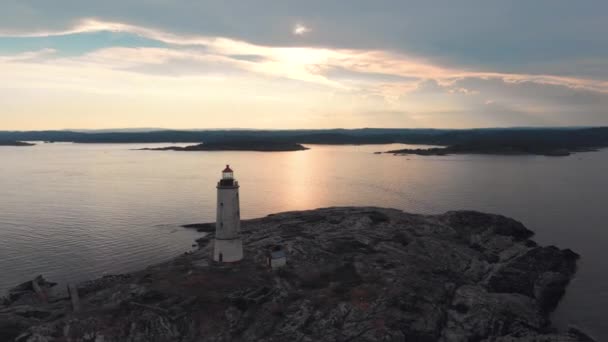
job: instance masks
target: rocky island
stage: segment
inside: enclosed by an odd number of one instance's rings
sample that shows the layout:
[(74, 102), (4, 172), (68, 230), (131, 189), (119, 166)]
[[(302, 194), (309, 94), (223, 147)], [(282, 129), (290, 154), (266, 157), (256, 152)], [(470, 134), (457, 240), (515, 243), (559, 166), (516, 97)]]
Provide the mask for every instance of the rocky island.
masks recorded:
[[(467, 211), (448, 212), (441, 215), (415, 215), (392, 209), (364, 207), (344, 207), (275, 214), (263, 218), (242, 221), (242, 233), (245, 259), (235, 264), (216, 263), (211, 256), (213, 232), (199, 240), (199, 249), (138, 272), (105, 277), (72, 286), (72, 298), (64, 295), (47, 295), (44, 289), (53, 285), (40, 278), (13, 289), (0, 306), (0, 340), (24, 342), (61, 341), (131, 342), (162, 341), (432, 341), (453, 342), (478, 341), (518, 342), (529, 341), (593, 341), (576, 329), (558, 333), (551, 325), (549, 314), (556, 306), (575, 272), (578, 255), (567, 249), (539, 246), (530, 239), (533, 233), (517, 221), (503, 216)], [(267, 264), (268, 250), (280, 245), (287, 254), (287, 266), (272, 270)], [(210, 230), (208, 225), (192, 225), (195, 229)]]
[(9, 146), (24, 147), (33, 146), (36, 144), (26, 142), (18, 141), (1, 141), (0, 139), (0, 146)]
[(185, 147), (173, 146), (158, 148), (145, 148), (140, 150), (169, 151), (249, 151), (270, 152), (293, 151), (299, 151), (309, 149), (297, 143), (289, 143), (277, 141), (241, 141), (237, 140), (235, 141), (209, 142), (196, 145), (187, 146)]
[(453, 146), (418, 149), (405, 149), (393, 150), (385, 152), (397, 155), (406, 155), (410, 154), (426, 156), (443, 156), (453, 154), (479, 154), (502, 155), (539, 155), (556, 157), (567, 156), (577, 152), (587, 152), (598, 151), (594, 148), (554, 148), (546, 147), (524, 146), (515, 146), (507, 144), (500, 146), (453, 145)]

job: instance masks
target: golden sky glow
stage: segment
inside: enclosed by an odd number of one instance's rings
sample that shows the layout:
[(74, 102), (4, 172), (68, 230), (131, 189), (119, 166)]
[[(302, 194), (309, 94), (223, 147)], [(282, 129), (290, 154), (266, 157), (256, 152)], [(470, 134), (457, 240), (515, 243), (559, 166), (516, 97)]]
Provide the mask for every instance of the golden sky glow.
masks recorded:
[[(150, 27), (93, 19), (83, 19), (67, 29), (18, 32), (0, 29), (0, 37), (24, 40), (37, 38), (62, 39), (97, 33), (125, 34), (155, 42), (158, 46), (113, 46), (111, 41), (75, 54), (49, 47), (12, 53), (3, 53), (0, 57), (0, 102), (2, 106), (0, 129), (35, 130), (39, 129), (145, 127), (182, 128), (287, 128), (376, 127), (464, 127), (586, 124), (572, 115), (575, 110), (553, 100), (561, 94), (584, 96), (589, 94), (600, 99), (596, 106), (607, 104), (608, 82), (588, 77), (491, 71), (444, 65), (421, 57), (380, 49), (352, 49), (306, 46), (267, 46), (225, 37), (175, 33)], [(295, 40), (322, 33), (302, 23), (294, 23), (291, 29)], [(531, 96), (530, 89), (537, 89), (538, 93)]]

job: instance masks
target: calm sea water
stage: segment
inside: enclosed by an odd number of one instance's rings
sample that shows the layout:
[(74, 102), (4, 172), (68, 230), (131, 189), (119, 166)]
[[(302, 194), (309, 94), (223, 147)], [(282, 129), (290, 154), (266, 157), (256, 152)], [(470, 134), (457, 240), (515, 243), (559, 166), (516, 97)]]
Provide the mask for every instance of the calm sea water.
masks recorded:
[(574, 324), (592, 333), (600, 340), (608, 340), (608, 326), (604, 323), (608, 309), (608, 278), (606, 262), (608, 258), (608, 151), (579, 154), (565, 158), (533, 156), (457, 156), (435, 157), (375, 155), (371, 152), (395, 148), (403, 145), (347, 146), (314, 146), (308, 151), (277, 153), (242, 152), (157, 152), (132, 150), (156, 145), (41, 144), (30, 148), (0, 147), (0, 292), (41, 272), (49, 279), (62, 282), (90, 279), (104, 274), (132, 271), (190, 250), (197, 233), (181, 228), (182, 224), (214, 221), (215, 205), (215, 184), (225, 164), (231, 164), (241, 186), (241, 208), (243, 218), (259, 217), (275, 212), (331, 206), (359, 205), (392, 207), (418, 213), (441, 213), (448, 210), (469, 209), (503, 214), (517, 219), (536, 232), (537, 242), (571, 248), (582, 255), (579, 271), (554, 317), (559, 325)]

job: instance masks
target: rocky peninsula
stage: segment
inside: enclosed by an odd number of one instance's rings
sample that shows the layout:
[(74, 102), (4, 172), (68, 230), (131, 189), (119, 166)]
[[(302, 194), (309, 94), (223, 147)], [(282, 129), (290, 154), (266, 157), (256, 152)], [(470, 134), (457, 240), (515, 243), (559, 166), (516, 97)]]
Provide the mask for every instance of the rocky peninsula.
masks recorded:
[(140, 150), (169, 151), (248, 151), (271, 152), (294, 151), (299, 151), (308, 149), (300, 144), (272, 141), (225, 141), (221, 142), (211, 142), (188, 146), (185, 147), (173, 146), (157, 148), (145, 148)]
[(569, 156), (573, 153), (582, 152), (592, 152), (598, 150), (594, 148), (555, 148), (528, 146), (513, 146), (507, 144), (503, 146), (496, 146), (456, 145), (452, 146), (418, 149), (405, 149), (393, 150), (385, 152), (397, 155), (408, 155), (410, 154), (426, 156), (442, 156), (454, 154), (476, 154), (499, 155), (539, 155), (555, 157)]
[[(198, 240), (199, 249), (138, 272), (105, 277), (75, 285), (72, 291), (78, 294), (76, 300), (60, 294), (48, 296), (45, 290), (53, 285), (41, 278), (15, 288), (0, 306), (0, 340), (24, 342), (62, 341), (131, 342), (158, 341), (426, 341), (459, 342), (471, 341), (504, 342), (547, 341), (593, 341), (575, 328), (561, 333), (552, 328), (548, 315), (557, 305), (576, 269), (577, 254), (567, 249), (539, 246), (530, 239), (533, 233), (517, 221), (503, 216), (467, 211), (448, 212), (441, 215), (415, 215), (392, 209), (365, 207), (345, 207), (281, 213), (241, 222), (245, 259), (237, 264), (215, 264), (211, 257), (213, 232)], [(268, 268), (266, 258), (272, 246), (282, 246), (287, 253), (287, 266), (274, 271)], [(195, 229), (208, 230), (208, 225), (193, 225)]]
[(0, 139), (0, 146), (9, 146), (24, 147), (33, 146), (36, 144), (26, 142), (18, 141), (1, 141)]

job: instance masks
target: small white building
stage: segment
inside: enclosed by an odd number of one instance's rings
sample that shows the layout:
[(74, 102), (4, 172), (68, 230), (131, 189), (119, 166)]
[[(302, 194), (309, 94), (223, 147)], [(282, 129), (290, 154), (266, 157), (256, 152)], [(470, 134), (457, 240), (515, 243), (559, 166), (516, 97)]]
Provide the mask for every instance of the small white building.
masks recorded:
[(226, 167), (222, 172), (222, 178), (217, 184), (217, 205), (216, 228), (213, 257), (214, 261), (219, 262), (235, 262), (243, 259), (243, 251), (242, 240), (240, 236), (240, 216), (239, 193), (239, 182), (235, 180), (233, 171), (228, 164)]
[(287, 256), (286, 252), (281, 246), (277, 246), (272, 249), (268, 254), (267, 260), (268, 264), (268, 266), (272, 269), (277, 269), (286, 266), (287, 262)]

